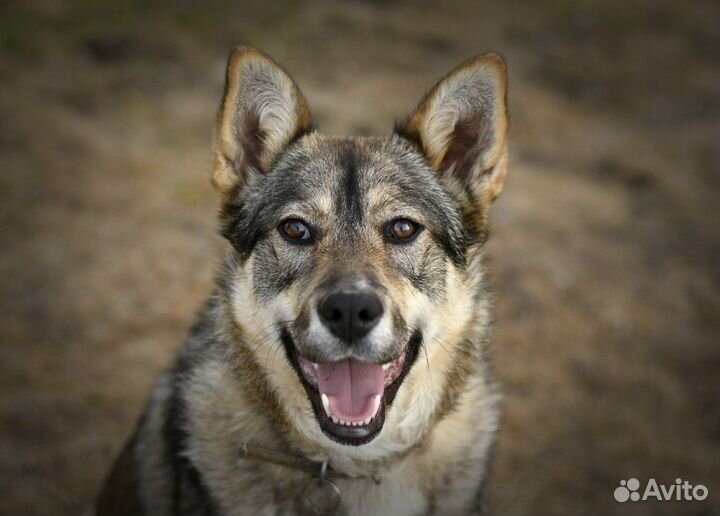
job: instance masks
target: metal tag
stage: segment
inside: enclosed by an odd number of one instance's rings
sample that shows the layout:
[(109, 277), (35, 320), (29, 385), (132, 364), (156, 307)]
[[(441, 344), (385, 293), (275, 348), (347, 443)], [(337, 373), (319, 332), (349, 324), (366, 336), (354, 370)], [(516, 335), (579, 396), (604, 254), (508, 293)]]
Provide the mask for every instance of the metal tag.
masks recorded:
[(341, 492), (338, 486), (334, 483), (326, 478), (312, 479), (305, 488), (304, 499), (304, 506), (313, 514), (325, 516), (333, 515), (340, 505), (341, 497)]

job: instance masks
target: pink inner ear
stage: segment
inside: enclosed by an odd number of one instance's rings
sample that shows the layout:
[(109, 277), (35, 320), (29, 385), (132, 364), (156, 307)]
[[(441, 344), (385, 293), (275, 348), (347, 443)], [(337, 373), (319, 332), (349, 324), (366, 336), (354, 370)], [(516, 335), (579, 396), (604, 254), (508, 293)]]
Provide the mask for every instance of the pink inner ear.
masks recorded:
[(259, 123), (259, 118), (251, 113), (247, 113), (243, 119), (238, 121), (236, 125), (236, 134), (243, 151), (243, 162), (240, 167), (250, 166), (262, 172), (263, 164), (262, 160), (264, 150), (263, 145), (263, 135)]
[(470, 180), (470, 175), (472, 168), (479, 156), (483, 142), (479, 140), (487, 140), (487, 138), (481, 138), (480, 132), (481, 128), (481, 123), (477, 120), (471, 118), (458, 121), (455, 126), (447, 149), (441, 161), (440, 170), (443, 171), (448, 169), (454, 165), (453, 174), (458, 177), (466, 181)]

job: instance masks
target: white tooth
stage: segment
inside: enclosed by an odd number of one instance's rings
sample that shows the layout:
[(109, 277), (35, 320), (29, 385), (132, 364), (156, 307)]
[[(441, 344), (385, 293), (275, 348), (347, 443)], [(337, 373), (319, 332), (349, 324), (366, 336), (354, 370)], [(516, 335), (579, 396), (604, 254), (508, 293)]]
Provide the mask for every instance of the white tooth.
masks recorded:
[(322, 393), (321, 396), (322, 403), (325, 411), (328, 416), (332, 416), (332, 414), (331, 410), (329, 406), (329, 400), (326, 394)]
[(340, 421), (333, 415), (330, 416), (332, 421), (336, 424), (340, 424)]
[(313, 362), (312, 364), (315, 370), (318, 370), (319, 366), (319, 364)]
[(371, 416), (367, 418), (363, 421), (363, 424), (366, 425), (370, 423), (372, 419), (372, 416)]
[(382, 365), (383, 370), (387, 370), (391, 365), (393, 363), (389, 362), (387, 363)]
[(377, 414), (380, 406), (381, 400), (381, 396), (379, 393), (375, 398), (374, 403), (374, 407), (371, 418), (376, 416)]

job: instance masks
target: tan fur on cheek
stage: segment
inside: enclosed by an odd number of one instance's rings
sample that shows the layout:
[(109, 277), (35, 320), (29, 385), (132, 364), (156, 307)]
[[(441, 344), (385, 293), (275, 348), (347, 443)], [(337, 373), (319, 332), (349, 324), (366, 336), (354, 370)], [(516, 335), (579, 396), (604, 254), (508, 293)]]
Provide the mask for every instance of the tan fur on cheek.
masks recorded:
[(296, 373), (287, 360), (280, 338), (280, 327), (288, 324), (296, 318), (300, 311), (301, 303), (300, 295), (294, 288), (280, 294), (268, 303), (259, 303), (253, 293), (253, 256), (237, 274), (233, 287), (233, 315), (239, 327), (243, 329), (245, 340), (244, 344), (253, 356), (261, 371), (265, 376), (285, 413), (285, 417), (295, 429), (301, 430), (310, 426), (317, 426), (308, 398)]
[(442, 302), (434, 303), (426, 296), (411, 287), (404, 289), (404, 294), (399, 304), (408, 323), (423, 330), (423, 349), (397, 397), (387, 425), (396, 425), (400, 433), (409, 437), (414, 433), (422, 432), (424, 427), (431, 421), (445, 390), (445, 381), (456, 357), (455, 345), (462, 343), (462, 336), (474, 322), (476, 315), (472, 292), (462, 281), (461, 275), (454, 266), (449, 266), (446, 278), (447, 292)]
[(294, 319), (297, 310), (293, 299), (285, 293), (275, 296), (270, 303), (261, 303), (254, 292), (254, 278), (253, 273), (254, 256), (251, 255), (241, 268), (236, 271), (232, 284), (232, 301), (233, 315), (236, 321), (247, 333), (255, 334), (259, 337), (269, 338), (271, 332), (276, 329), (278, 323)]

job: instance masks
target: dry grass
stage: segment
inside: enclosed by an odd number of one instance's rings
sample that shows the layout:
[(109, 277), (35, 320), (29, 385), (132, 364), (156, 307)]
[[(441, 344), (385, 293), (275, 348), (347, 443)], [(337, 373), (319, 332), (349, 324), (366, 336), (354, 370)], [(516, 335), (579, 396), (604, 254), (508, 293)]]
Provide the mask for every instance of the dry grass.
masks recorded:
[[(11, 515), (74, 515), (88, 506), (110, 461), (130, 431), (155, 378), (176, 351), (199, 303), (210, 289), (214, 265), (223, 243), (214, 233), (214, 199), (207, 180), (211, 123), (220, 94), (225, 55), (232, 45), (250, 43), (265, 49), (286, 65), (305, 89), (322, 130), (343, 133), (387, 132), (441, 73), (475, 52), (496, 49), (507, 56), (511, 71), (512, 157), (508, 185), (494, 212), (489, 261), (498, 305), (493, 363), (504, 394), (504, 419), (489, 491), (489, 507), (499, 514), (720, 514), (719, 284), (720, 94), (718, 7), (716, 2), (627, 1), (616, 7), (609, 2), (508, 2), (491, 6), (437, 2), (266, 2), (232, 7), (222, 2), (125, 2), (99, 8), (96, 2), (6, 2), (0, 9), (0, 250), (0, 389), (0, 513)], [(709, 487), (707, 502), (619, 505), (610, 497), (619, 480), (632, 476), (670, 482), (678, 476)]]

